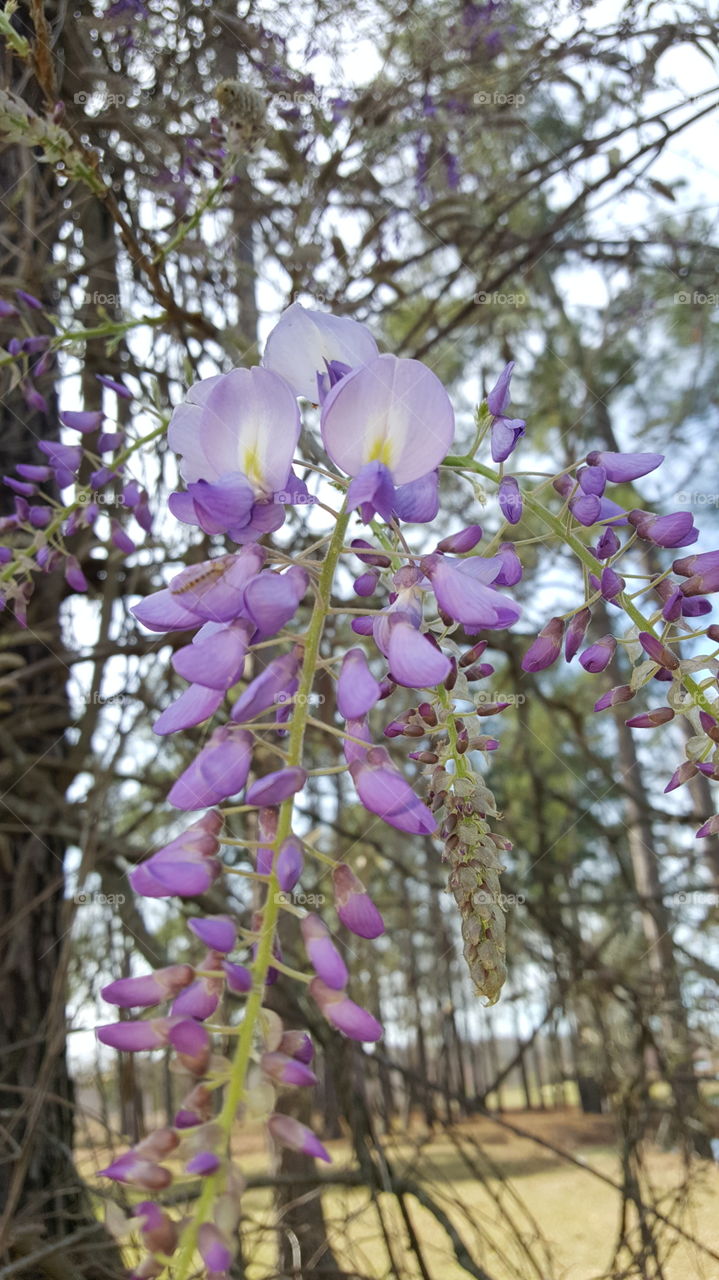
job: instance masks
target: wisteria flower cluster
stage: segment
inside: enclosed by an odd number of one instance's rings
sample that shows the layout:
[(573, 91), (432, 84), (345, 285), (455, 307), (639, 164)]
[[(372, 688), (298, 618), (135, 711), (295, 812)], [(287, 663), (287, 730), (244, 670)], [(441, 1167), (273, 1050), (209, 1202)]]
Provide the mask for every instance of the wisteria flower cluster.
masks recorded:
[[(380, 1039), (381, 1025), (350, 994), (351, 976), (333, 930), (337, 921), (365, 940), (382, 935), (383, 918), (350, 863), (320, 858), (332, 888), (333, 913), (325, 918), (296, 904), (306, 859), (317, 857), (296, 804), (309, 778), (304, 743), (308, 732), (325, 734), (336, 747), (330, 772), (345, 769), (368, 816), (412, 837), (437, 839), (460, 914), (466, 960), (479, 993), (494, 1003), (505, 979), (505, 906), (499, 883), (510, 841), (495, 829), (499, 815), (486, 775), (491, 753), (501, 746), (494, 725), (509, 703), (488, 698), (492, 634), (516, 625), (523, 611), (512, 593), (522, 579), (523, 525), (535, 550), (538, 529), (570, 550), (582, 570), (582, 595), (568, 614), (550, 618), (524, 654), (524, 671), (541, 672), (562, 656), (592, 675), (607, 670), (621, 647), (632, 668), (627, 681), (600, 694), (597, 711), (629, 701), (647, 684), (662, 690), (662, 704), (630, 717), (630, 726), (649, 729), (684, 715), (693, 729), (668, 791), (698, 773), (719, 778), (718, 627), (698, 621), (711, 611), (707, 596), (719, 589), (719, 551), (682, 555), (670, 569), (652, 567), (661, 550), (690, 547), (699, 536), (689, 512), (658, 515), (624, 503), (633, 483), (662, 464), (661, 454), (600, 452), (530, 489), (505, 467), (527, 430), (526, 420), (510, 416), (511, 363), (480, 407), (472, 452), (452, 455), (455, 421), (451, 399), (433, 371), (419, 361), (381, 352), (367, 328), (352, 319), (309, 311), (294, 303), (269, 335), (261, 367), (233, 369), (195, 384), (173, 412), (167, 433), (184, 485), (168, 499), (174, 517), (216, 539), (213, 558), (189, 565), (133, 609), (140, 624), (157, 635), (183, 632), (187, 641), (173, 651), (172, 667), (188, 685), (153, 725), (161, 737), (203, 725), (203, 744), (169, 791), (168, 804), (194, 820), (130, 873), (134, 890), (147, 898), (197, 900), (239, 869), (256, 884), (260, 902), (246, 919), (232, 913), (188, 918), (198, 959), (109, 983), (102, 996), (133, 1016), (99, 1028), (100, 1042), (126, 1053), (171, 1048), (188, 1089), (172, 1126), (157, 1130), (107, 1167), (104, 1176), (153, 1194), (134, 1210), (145, 1253), (133, 1275), (186, 1277), (202, 1262), (206, 1276), (219, 1280), (231, 1267), (244, 1182), (230, 1143), (238, 1119), (263, 1120), (272, 1140), (326, 1161), (328, 1153), (313, 1131), (282, 1111), (282, 1090), (313, 1086), (312, 1045), (307, 1029), (285, 1026), (266, 1002), (267, 988), (282, 974), (302, 984), (331, 1029), (362, 1043)], [(436, 542), (428, 529), (439, 512), (441, 485), (451, 472), (496, 493), (495, 533), (473, 521)], [(308, 548), (294, 552), (276, 537), (293, 505), (310, 512)], [(166, 1187), (184, 1179), (200, 1187), (188, 1217), (177, 1218), (161, 1198)], [(326, 460), (321, 466), (297, 456), (302, 401), (308, 431), (317, 422)], [(306, 971), (284, 964), (277, 924), (285, 913), (304, 951)], [(71, 444), (45, 450), (59, 483), (75, 478), (79, 457)], [(356, 639), (338, 656), (327, 649), (328, 620), (344, 614)], [(312, 717), (312, 692), (318, 672), (334, 686), (334, 716)], [(591, 635), (598, 602), (615, 610), (627, 633)], [(617, 565), (623, 556), (642, 583), (630, 593)], [(349, 567), (354, 581), (354, 600), (339, 598)], [(707, 818), (698, 835), (719, 831), (719, 815)], [(475, 456), (486, 438), (493, 467)], [(65, 425), (86, 429), (82, 412)], [(411, 746), (402, 766), (396, 749)]]

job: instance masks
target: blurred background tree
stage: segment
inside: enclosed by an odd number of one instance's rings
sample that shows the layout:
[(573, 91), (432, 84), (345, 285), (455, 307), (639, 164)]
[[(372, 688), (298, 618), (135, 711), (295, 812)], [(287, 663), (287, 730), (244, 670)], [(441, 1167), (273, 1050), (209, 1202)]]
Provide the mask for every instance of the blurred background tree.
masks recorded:
[[(100, 195), (9, 134), (0, 157), (0, 294), (23, 288), (40, 297), (65, 338), (57, 363), (38, 380), (50, 410), (32, 413), (12, 360), (3, 361), (2, 468), (40, 460), (33, 440), (60, 436), (59, 407), (114, 408), (128, 431), (146, 432), (195, 379), (257, 358), (270, 322), (292, 300), (366, 320), (389, 349), (424, 359), (451, 385), (459, 410), (458, 448), (470, 442), (473, 408), (509, 358), (518, 361), (515, 395), (529, 423), (526, 464), (554, 471), (591, 447), (667, 446), (684, 461), (655, 500), (697, 506), (708, 529), (716, 506), (717, 265), (715, 201), (706, 198), (706, 137), (717, 107), (715, 18), (700, 5), (464, 3), (237, 5), (131, 0), (75, 11), (31, 0), (8, 19), (35, 59), (3, 54), (4, 85), (41, 115), (64, 102), (63, 121), (107, 183)], [(616, 1183), (616, 1237), (595, 1274), (661, 1276), (677, 1243), (719, 1263), (708, 1236), (690, 1246), (689, 1181), (706, 1175), (717, 1052), (714, 1013), (717, 841), (695, 855), (691, 832), (708, 801), (700, 788), (679, 803), (656, 799), (660, 774), (650, 746), (637, 748), (620, 723), (592, 722), (593, 689), (566, 672), (521, 677), (516, 639), (496, 652), (494, 686), (512, 697), (492, 775), (514, 847), (509, 863), (511, 992), (498, 1011), (481, 1009), (463, 970), (456, 924), (437, 853), (367, 824), (339, 777), (336, 796), (308, 795), (306, 821), (327, 853), (351, 848), (388, 921), (388, 937), (356, 958), (357, 996), (381, 1011), (388, 1038), (373, 1056), (337, 1040), (280, 982), (277, 1008), (312, 1029), (323, 1048), (322, 1090), (306, 1105), (350, 1145), (330, 1191), (304, 1156), (284, 1156), (268, 1178), (276, 1213), (259, 1200), (245, 1224), (264, 1274), (436, 1275), (447, 1264), (481, 1278), (555, 1274), (540, 1233), (470, 1125), (488, 1111), (515, 1136), (506, 1109), (522, 1108), (537, 1146), (552, 1144), (530, 1111), (577, 1106), (612, 1118), (601, 1137), (617, 1154), (595, 1177)], [(172, 829), (163, 804), (169, 781), (195, 746), (155, 740), (148, 726), (173, 693), (167, 645), (140, 636), (127, 610), (181, 558), (202, 559), (212, 547), (158, 521), (133, 557), (77, 534), (75, 551), (91, 586), (86, 600), (57, 604), (63, 587), (41, 578), (25, 631), (3, 614), (0, 980), (0, 1243), (6, 1274), (114, 1276), (120, 1261), (108, 1236), (98, 1237), (85, 1180), (121, 1135), (139, 1136), (145, 1113), (173, 1112), (174, 1083), (166, 1071), (95, 1059), (90, 1036), (98, 990), (107, 975), (181, 958), (178, 923), (162, 909), (145, 918), (127, 890), (126, 871)], [(528, 635), (573, 592), (558, 552), (549, 578), (526, 592)], [(175, 474), (161, 443), (134, 456), (133, 471), (159, 513)], [(481, 1221), (461, 1205), (428, 1139), (443, 1130), (453, 1178), (482, 1186)], [(670, 1191), (653, 1183), (646, 1142), (680, 1152)], [(482, 517), (483, 493), (463, 487), (451, 496), (457, 524)], [(313, 538), (311, 513), (299, 508), (278, 538), (307, 545)], [(377, 1250), (364, 1257), (347, 1224), (369, 1212)], [(97, 372), (128, 380), (136, 399), (115, 402), (98, 388)], [(76, 1052), (66, 1061), (64, 1005)], [(525, 521), (517, 537), (540, 535)]]

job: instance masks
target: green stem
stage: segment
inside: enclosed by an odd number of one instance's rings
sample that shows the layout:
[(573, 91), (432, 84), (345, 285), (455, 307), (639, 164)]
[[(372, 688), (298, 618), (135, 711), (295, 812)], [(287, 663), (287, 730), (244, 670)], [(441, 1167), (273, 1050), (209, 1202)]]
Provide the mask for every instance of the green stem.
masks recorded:
[[(245, 1092), (247, 1071), (250, 1064), (265, 993), (265, 980), (273, 958), (273, 945), (281, 903), (277, 877), (274, 869), (269, 876), (262, 918), (262, 929), (253, 966), (253, 986), (247, 1001), (222, 1109), (216, 1121), (228, 1146), (234, 1121)], [(317, 584), (315, 602), (305, 641), (302, 668), (290, 730), (287, 757), (290, 768), (301, 765), (309, 702), (337, 565), (343, 547), (349, 516), (343, 510), (338, 517)], [(175, 1267), (175, 1280), (186, 1280), (193, 1261), (200, 1226), (207, 1220), (216, 1194), (219, 1174), (207, 1178), (195, 1208), (192, 1221), (185, 1231)], [(291, 832), (294, 802), (291, 797), (281, 804), (274, 846), (276, 851)]]

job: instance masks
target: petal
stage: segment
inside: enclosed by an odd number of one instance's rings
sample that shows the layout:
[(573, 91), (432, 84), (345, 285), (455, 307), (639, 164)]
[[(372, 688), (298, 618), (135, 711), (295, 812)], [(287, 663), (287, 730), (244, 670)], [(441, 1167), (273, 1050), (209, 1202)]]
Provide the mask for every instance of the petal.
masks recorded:
[(399, 684), (409, 688), (431, 688), (443, 683), (451, 669), (451, 661), (432, 643), (429, 638), (402, 619), (398, 619), (390, 629), (388, 649), (387, 653), (391, 677)]
[(434, 470), (414, 481), (400, 486), (395, 490), (394, 503), (394, 514), (400, 520), (411, 523), (428, 523), (435, 519), (439, 510), (439, 472)]
[(337, 685), (337, 705), (339, 713), (344, 720), (359, 719), (368, 713), (380, 698), (380, 686), (370, 672), (364, 652), (358, 648), (353, 648), (346, 653)]
[(268, 336), (263, 359), (264, 366), (282, 376), (290, 385), (295, 395), (303, 397), (312, 402), (318, 402), (317, 374), (325, 374), (326, 364), (339, 363), (354, 368), (376, 358), (378, 352), (376, 342), (367, 328), (355, 320), (306, 309), (297, 302), (284, 311), (278, 323)]
[(179, 698), (161, 713), (153, 726), (153, 731), (160, 736), (196, 726), (214, 715), (223, 699), (223, 691), (209, 688), (194, 683), (181, 694)]
[(293, 392), (285, 381), (267, 368), (237, 368), (222, 376), (211, 390), (201, 410), (200, 433), (202, 449), (213, 469), (213, 474), (203, 477), (210, 480), (238, 471), (245, 476), (256, 493), (272, 494), (283, 487), (287, 479), (300, 430), (299, 410)]
[(223, 691), (232, 687), (241, 678), (252, 628), (243, 623), (223, 628), (213, 635), (199, 640), (175, 652), (172, 659), (172, 666), (183, 678), (210, 689)]
[(132, 608), (131, 612), (147, 629), (157, 632), (186, 629), (197, 626), (198, 620), (195, 614), (181, 604), (168, 587), (151, 595)]
[(379, 460), (389, 468), (395, 485), (405, 485), (436, 469), (448, 452), (454, 436), (454, 413), (447, 393), (436, 375), (419, 361), (382, 355), (348, 375), (331, 390), (322, 409), (321, 428), (325, 447), (335, 464), (350, 475), (357, 476), (366, 463)]
[(306, 571), (298, 566), (292, 566), (287, 572), (280, 574), (269, 572), (264, 572), (254, 578), (245, 591), (245, 606), (248, 614), (258, 627), (255, 639), (263, 639), (275, 635), (288, 622), (293, 618), (301, 600), (307, 590), (308, 578)]
[(289, 767), (268, 774), (254, 782), (247, 790), (244, 802), (251, 805), (263, 806), (279, 804), (303, 788), (307, 780), (307, 774), (304, 769), (297, 767)]

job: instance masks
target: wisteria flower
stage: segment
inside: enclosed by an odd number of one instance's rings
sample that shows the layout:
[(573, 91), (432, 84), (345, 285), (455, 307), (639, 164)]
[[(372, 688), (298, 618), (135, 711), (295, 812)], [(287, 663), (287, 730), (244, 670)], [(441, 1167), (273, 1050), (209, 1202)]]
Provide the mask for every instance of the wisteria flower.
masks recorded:
[(397, 487), (404, 489), (399, 501), (408, 502), (407, 486), (423, 481), (438, 468), (450, 448), (454, 434), (454, 411), (443, 385), (433, 372), (419, 361), (383, 354), (349, 374), (333, 387), (322, 406), (321, 429), (325, 448), (334, 463), (353, 478), (348, 495), (348, 507), (361, 507), (364, 520), (376, 511), (387, 521), (395, 509)]
[(368, 329), (362, 324), (352, 319), (306, 309), (299, 303), (293, 303), (282, 315), (268, 337), (262, 365), (285, 379), (295, 395), (317, 403), (341, 376), (352, 369), (369, 362), (379, 354), (376, 342)]
[(284, 520), (283, 504), (305, 496), (307, 488), (292, 475), (291, 465), (300, 432), (299, 410), (293, 392), (284, 379), (264, 367), (239, 368), (195, 384), (188, 392), (186, 401), (175, 409), (168, 430), (169, 446), (182, 457), (180, 469), (188, 489), (171, 495), (168, 506), (179, 521), (200, 526), (207, 534), (225, 532), (238, 543), (277, 529)]

